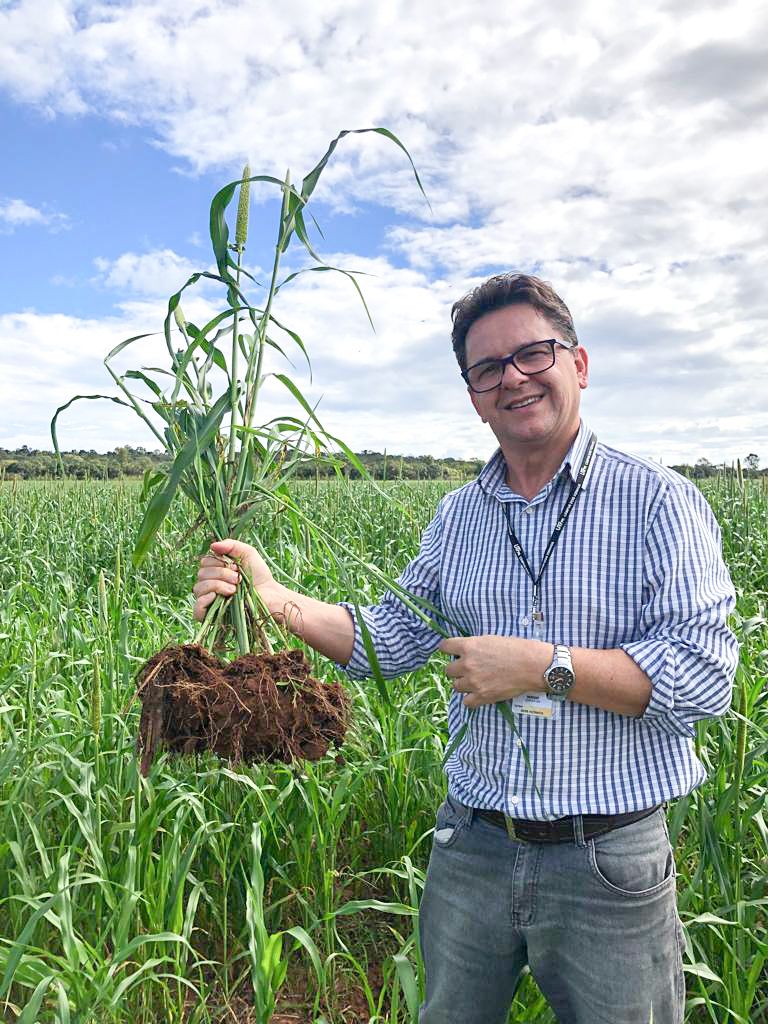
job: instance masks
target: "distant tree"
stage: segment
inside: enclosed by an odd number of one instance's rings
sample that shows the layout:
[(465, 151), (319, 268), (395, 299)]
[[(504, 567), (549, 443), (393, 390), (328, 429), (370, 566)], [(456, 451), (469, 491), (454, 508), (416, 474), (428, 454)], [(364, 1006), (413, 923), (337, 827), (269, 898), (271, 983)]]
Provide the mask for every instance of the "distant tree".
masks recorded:
[(760, 459), (756, 453), (749, 453), (746, 457), (744, 461), (745, 468), (750, 472), (755, 474), (758, 472)]
[(707, 458), (703, 457), (698, 459), (694, 467), (693, 474), (694, 478), (703, 478), (715, 475), (717, 471), (715, 466)]

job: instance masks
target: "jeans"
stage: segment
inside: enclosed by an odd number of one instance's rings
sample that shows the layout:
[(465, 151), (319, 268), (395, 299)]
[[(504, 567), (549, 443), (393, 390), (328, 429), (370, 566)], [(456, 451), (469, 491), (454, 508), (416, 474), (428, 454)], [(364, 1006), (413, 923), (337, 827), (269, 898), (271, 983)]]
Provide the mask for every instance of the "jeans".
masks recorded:
[(426, 991), (419, 1018), (420, 1024), (505, 1024), (522, 969), (526, 963), (561, 1024), (650, 1024), (674, 1024), (682, 1023), (685, 994), (682, 967), (682, 930), (676, 910), (674, 861), (663, 811), (585, 842), (577, 819), (577, 841), (558, 844), (521, 843), (511, 840), (505, 831), (450, 797), (439, 808), (420, 914), (420, 939), (426, 974)]

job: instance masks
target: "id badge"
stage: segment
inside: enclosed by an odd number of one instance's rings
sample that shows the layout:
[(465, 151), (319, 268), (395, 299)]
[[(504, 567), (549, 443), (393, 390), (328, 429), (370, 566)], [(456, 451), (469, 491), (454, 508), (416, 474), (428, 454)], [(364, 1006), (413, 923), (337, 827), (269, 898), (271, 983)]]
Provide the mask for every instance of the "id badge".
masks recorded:
[(511, 701), (513, 712), (549, 719), (555, 719), (559, 710), (559, 702), (552, 701), (545, 693), (536, 692), (518, 694)]

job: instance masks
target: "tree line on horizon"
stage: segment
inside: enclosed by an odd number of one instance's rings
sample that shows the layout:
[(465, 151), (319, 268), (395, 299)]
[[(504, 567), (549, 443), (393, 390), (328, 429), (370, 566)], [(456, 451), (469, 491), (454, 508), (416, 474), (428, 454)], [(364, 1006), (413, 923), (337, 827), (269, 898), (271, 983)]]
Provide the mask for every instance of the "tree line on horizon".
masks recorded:
[[(81, 449), (60, 453), (64, 477), (74, 479), (111, 479), (143, 477), (147, 471), (161, 469), (171, 461), (166, 454), (141, 447), (120, 446), (112, 451), (104, 453)], [(365, 450), (354, 455), (373, 479), (435, 480), (440, 479), (471, 479), (478, 474), (484, 463), (481, 458), (464, 460), (449, 457), (437, 459), (429, 455), (394, 455)], [(25, 445), (14, 450), (0, 448), (0, 479), (43, 479), (63, 476), (57, 457), (53, 451), (31, 448)], [(296, 477), (306, 479), (335, 477), (339, 468), (345, 477), (354, 479), (361, 476), (359, 469), (342, 454), (338, 454), (332, 462), (308, 456), (305, 463), (297, 468)]]
[[(378, 480), (436, 480), (440, 479), (465, 480), (475, 478), (484, 464), (481, 458), (461, 460), (449, 457), (438, 459), (429, 455), (395, 455), (366, 450), (354, 454), (370, 476)], [(165, 454), (140, 447), (120, 446), (106, 453), (80, 449), (61, 453), (64, 477), (71, 479), (105, 479), (136, 478), (170, 463)], [(54, 451), (35, 449), (25, 445), (13, 450), (0, 448), (0, 479), (43, 479), (63, 476)], [(303, 479), (328, 478), (335, 476), (339, 467), (345, 476), (352, 479), (361, 477), (360, 470), (340, 453), (332, 463), (308, 457), (305, 464), (298, 468), (296, 476)], [(669, 467), (690, 479), (702, 479), (716, 476), (724, 471), (736, 470), (737, 466), (712, 463), (709, 459), (702, 457), (692, 464), (679, 464)], [(768, 468), (761, 469), (759, 455), (750, 452), (738, 466), (745, 477), (752, 478), (768, 475)]]

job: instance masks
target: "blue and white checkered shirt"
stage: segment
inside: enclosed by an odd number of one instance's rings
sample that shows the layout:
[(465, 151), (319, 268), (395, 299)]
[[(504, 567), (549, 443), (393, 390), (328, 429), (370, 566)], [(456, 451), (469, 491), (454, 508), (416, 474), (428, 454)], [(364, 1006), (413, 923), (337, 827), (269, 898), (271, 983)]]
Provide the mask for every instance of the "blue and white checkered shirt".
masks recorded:
[[(671, 470), (598, 444), (590, 471), (540, 584), (545, 640), (576, 647), (624, 650), (652, 680), (652, 695), (644, 714), (633, 718), (566, 700), (553, 720), (516, 713), (517, 737), (493, 704), (468, 712), (459, 693), (451, 696), (448, 715), (451, 738), (469, 718), (467, 730), (446, 765), (451, 794), (467, 805), (501, 810), (513, 817), (543, 819), (588, 813), (611, 814), (641, 809), (690, 792), (706, 775), (693, 747), (694, 721), (723, 713), (729, 705), (739, 648), (726, 620), (734, 604), (734, 590), (721, 554), (720, 532), (709, 506), (697, 488)], [(590, 431), (583, 424), (558, 473), (531, 502), (512, 492), (505, 482), (506, 467), (499, 449), (474, 481), (445, 496), (422, 538), (420, 551), (398, 580), (403, 587), (434, 604), (465, 635), (533, 636), (530, 619), (532, 583), (512, 551), (502, 505), (510, 505), (512, 525), (535, 574), (586, 447)], [(383, 674), (392, 677), (425, 664), (442, 638), (389, 592), (379, 604), (361, 609)], [(355, 621), (355, 645), (347, 670), (356, 679), (371, 674), (359, 625)]]

